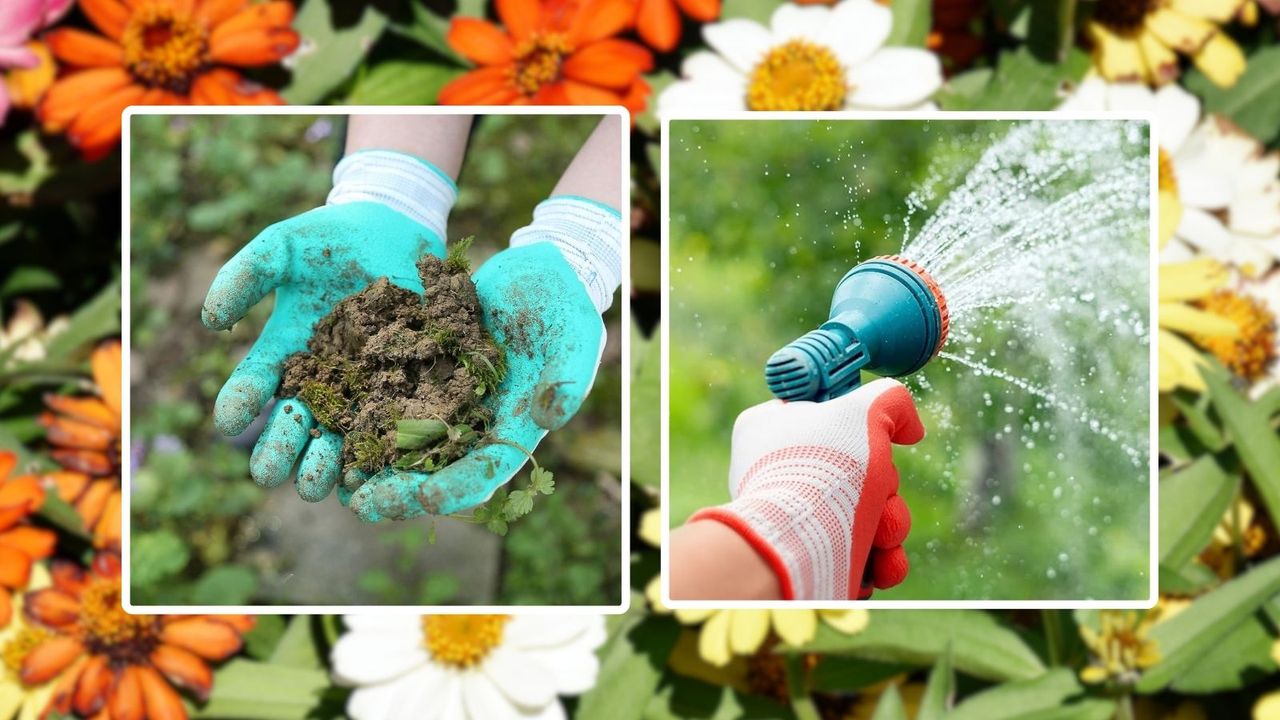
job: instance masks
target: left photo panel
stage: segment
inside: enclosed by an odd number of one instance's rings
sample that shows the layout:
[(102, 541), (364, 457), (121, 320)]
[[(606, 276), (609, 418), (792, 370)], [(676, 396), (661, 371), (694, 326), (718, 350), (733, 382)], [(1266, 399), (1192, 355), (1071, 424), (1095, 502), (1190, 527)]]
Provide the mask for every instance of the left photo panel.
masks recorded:
[(626, 610), (630, 524), (628, 480), (628, 316), (618, 298), (627, 298), (629, 124), (619, 108), (476, 110), (466, 108), (131, 109), (124, 117), (122, 478), (121, 566), (123, 605), (133, 613), (394, 611), (473, 612), (486, 608)]

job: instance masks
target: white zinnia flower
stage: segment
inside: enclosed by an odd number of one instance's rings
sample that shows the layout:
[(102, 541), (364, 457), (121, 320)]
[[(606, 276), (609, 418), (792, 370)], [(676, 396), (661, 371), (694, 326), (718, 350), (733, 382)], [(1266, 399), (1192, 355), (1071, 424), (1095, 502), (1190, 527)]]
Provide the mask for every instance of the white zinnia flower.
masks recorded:
[(38, 308), (28, 300), (18, 298), (15, 302), (13, 311), (6, 324), (0, 327), (0, 357), (6, 357), (4, 365), (43, 360), (46, 354), (45, 345), (69, 326), (69, 319), (65, 316), (58, 316), (47, 324)]
[(1233, 266), (1248, 276), (1265, 273), (1280, 257), (1280, 153), (1264, 154), (1263, 145), (1217, 115), (1201, 118), (1199, 100), (1176, 84), (1166, 85), (1156, 92), (1140, 83), (1108, 83), (1094, 76), (1083, 81), (1077, 91), (1060, 106), (1059, 110), (1105, 111), (1153, 111), (1159, 122), (1157, 141), (1162, 151), (1162, 185), (1161, 213), (1179, 219), (1163, 259), (1181, 261), (1199, 253)]
[(659, 114), (677, 111), (765, 110), (916, 109), (930, 106), (925, 103), (943, 83), (940, 62), (933, 53), (919, 48), (882, 47), (890, 32), (893, 18), (889, 9), (870, 0), (844, 0), (832, 7), (783, 4), (773, 12), (769, 28), (748, 19), (731, 19), (702, 26), (703, 37), (712, 50), (695, 52), (682, 63), (682, 78), (663, 91), (658, 99)]
[(594, 652), (605, 640), (604, 620), (598, 616), (505, 616), (432, 615), (426, 616), (345, 616), (348, 631), (335, 644), (331, 657), (336, 682), (355, 687), (346, 707), (353, 720), (384, 720), (389, 718), (454, 720), (553, 719), (566, 717), (557, 696), (580, 694), (594, 685), (600, 664)]

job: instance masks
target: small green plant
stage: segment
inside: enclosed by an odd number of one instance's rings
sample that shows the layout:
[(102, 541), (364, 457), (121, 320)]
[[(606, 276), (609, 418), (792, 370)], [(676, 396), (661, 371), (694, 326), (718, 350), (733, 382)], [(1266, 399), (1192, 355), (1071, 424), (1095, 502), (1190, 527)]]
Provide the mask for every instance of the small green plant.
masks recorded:
[(346, 435), (344, 442), (349, 443), (352, 448), (354, 460), (348, 467), (367, 467), (380, 466), (384, 463), (385, 458), (392, 449), (388, 439), (371, 432), (353, 432)]
[(453, 244), (448, 250), (445, 263), (448, 268), (455, 271), (469, 272), (470, 268), (470, 263), (467, 257), (467, 253), (474, 240), (474, 236), (468, 236)]
[(302, 384), (298, 397), (304, 403), (318, 422), (326, 426), (334, 426), (339, 415), (347, 406), (345, 399), (337, 392), (329, 386), (317, 381), (309, 381)]

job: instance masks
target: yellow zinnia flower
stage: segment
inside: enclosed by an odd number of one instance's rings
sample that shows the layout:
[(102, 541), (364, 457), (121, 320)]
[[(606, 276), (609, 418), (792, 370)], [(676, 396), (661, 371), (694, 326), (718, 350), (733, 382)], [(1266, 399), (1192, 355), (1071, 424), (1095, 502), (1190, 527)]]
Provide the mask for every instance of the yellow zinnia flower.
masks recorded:
[(771, 629), (783, 642), (793, 646), (804, 644), (815, 637), (819, 619), (842, 633), (855, 634), (865, 629), (869, 621), (869, 614), (864, 610), (814, 610), (808, 609), (786, 610), (675, 610), (675, 617), (685, 625), (702, 625), (698, 642), (699, 655), (707, 662), (716, 667), (724, 667), (736, 655), (749, 655), (757, 651), (768, 637)]
[(1202, 338), (1237, 335), (1238, 327), (1231, 320), (1193, 306), (1191, 302), (1208, 297), (1228, 280), (1228, 270), (1214, 260), (1196, 259), (1184, 262), (1161, 263), (1159, 268), (1158, 309), (1159, 334), (1158, 339), (1158, 385), (1160, 392), (1169, 392), (1179, 388), (1202, 391), (1206, 388), (1198, 370), (1205, 362), (1204, 357), (1182, 336), (1187, 335)]
[[(23, 608), (25, 601), (22, 593), (14, 593), (13, 621), (0, 632), (0, 718), (7, 720), (15, 717), (19, 720), (35, 720), (41, 716), (53, 693), (56, 678), (34, 686), (23, 684), (18, 674), (25, 657), (48, 633), (35, 624), (29, 623)], [(32, 591), (48, 587), (51, 583), (49, 572), (42, 562), (32, 566), (29, 584), (26, 589)]]
[(1101, 630), (1097, 630), (1084, 624), (1080, 625), (1079, 631), (1091, 655), (1090, 664), (1080, 672), (1081, 679), (1088, 683), (1099, 683), (1111, 680), (1124, 684), (1134, 684), (1143, 671), (1159, 662), (1160, 656), (1156, 642), (1147, 637), (1150, 628), (1160, 616), (1160, 610), (1147, 613), (1140, 613), (1133, 611), (1100, 611)]
[(1139, 81), (1160, 86), (1175, 79), (1179, 75), (1178, 54), (1186, 55), (1215, 84), (1226, 87), (1233, 85), (1244, 70), (1246, 62), (1242, 49), (1222, 31), (1220, 25), (1238, 18), (1246, 21), (1255, 16), (1252, 0), (1098, 0), (1087, 28), (1094, 45), (1094, 62), (1100, 73), (1109, 81)]

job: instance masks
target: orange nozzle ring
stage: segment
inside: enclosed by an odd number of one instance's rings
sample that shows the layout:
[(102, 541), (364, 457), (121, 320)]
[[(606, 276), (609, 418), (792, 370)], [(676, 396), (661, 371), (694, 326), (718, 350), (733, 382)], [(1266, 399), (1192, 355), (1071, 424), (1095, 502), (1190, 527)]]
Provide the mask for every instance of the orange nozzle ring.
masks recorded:
[(899, 255), (885, 255), (874, 258), (897, 263), (908, 268), (922, 279), (934, 297), (940, 314), (940, 331), (938, 343), (933, 352), (935, 356), (944, 345), (948, 336), (950, 320), (948, 307), (944, 296), (939, 285), (929, 273), (920, 265), (914, 261)]

